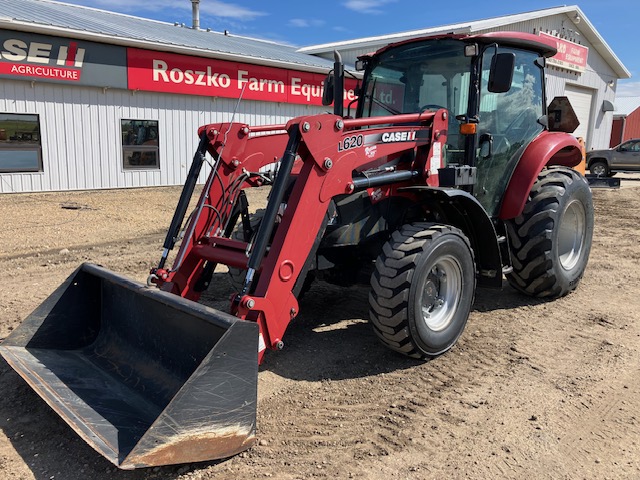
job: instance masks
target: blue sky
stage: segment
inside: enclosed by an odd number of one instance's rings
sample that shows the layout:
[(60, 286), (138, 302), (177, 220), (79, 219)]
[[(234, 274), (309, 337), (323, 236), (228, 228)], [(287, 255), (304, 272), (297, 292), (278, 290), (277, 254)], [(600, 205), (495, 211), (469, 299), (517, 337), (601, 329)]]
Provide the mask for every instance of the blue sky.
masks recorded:
[[(479, 2), (475, 0), (462, 0), (440, 3), (423, 0), (378, 0), (292, 1), (228, 0), (200, 0), (201, 27), (219, 31), (228, 30), (232, 33), (302, 46), (387, 34), (529, 11), (563, 5), (560, 0), (553, 1), (539, 0), (526, 2), (508, 1)], [(640, 95), (640, 55), (634, 37), (640, 27), (637, 20), (640, 15), (640, 3), (636, 0), (585, 0), (576, 3), (632, 75), (631, 79), (618, 82), (617, 96)], [(66, 0), (66, 2), (99, 8), (162, 21), (191, 24), (191, 0), (155, 0), (140, 2), (133, 0)]]

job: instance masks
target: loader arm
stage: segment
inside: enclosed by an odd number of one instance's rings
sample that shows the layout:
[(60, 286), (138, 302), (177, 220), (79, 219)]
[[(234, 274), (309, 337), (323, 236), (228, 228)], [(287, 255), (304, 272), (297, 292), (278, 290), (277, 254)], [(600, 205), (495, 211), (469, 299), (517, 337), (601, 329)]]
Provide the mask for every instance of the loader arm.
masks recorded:
[[(208, 151), (219, 164), (212, 171), (200, 198), (201, 206), (186, 227), (187, 232), (172, 270), (155, 270), (156, 282), (162, 289), (192, 300), (197, 300), (200, 293), (196, 287), (201, 276), (216, 263), (249, 270), (245, 287), (232, 301), (231, 312), (240, 318), (257, 322), (260, 328), (260, 360), (266, 348), (277, 349), (283, 347), (282, 339), (289, 322), (298, 314), (298, 304), (293, 289), (310, 253), (332, 197), (375, 185), (381, 196), (404, 195), (396, 190), (417, 181), (437, 187), (437, 168), (441, 167), (441, 147), (447, 140), (447, 111), (436, 112), (355, 119), (346, 119), (330, 114), (296, 118), (286, 124), (255, 129), (243, 124), (220, 124), (203, 126), (199, 134), (205, 133), (209, 139)], [(274, 182), (264, 218), (253, 245), (230, 238), (229, 220), (241, 190), (261, 185), (261, 178), (249, 174), (282, 159)], [(373, 178), (354, 177), (354, 173), (368, 165), (398, 156), (404, 152), (412, 152), (411, 161), (391, 168)], [(294, 183), (286, 201), (286, 209), (279, 225), (274, 225), (275, 214), (282, 203), (285, 190), (293, 178)], [(269, 251), (265, 254), (266, 243), (271, 239)]]

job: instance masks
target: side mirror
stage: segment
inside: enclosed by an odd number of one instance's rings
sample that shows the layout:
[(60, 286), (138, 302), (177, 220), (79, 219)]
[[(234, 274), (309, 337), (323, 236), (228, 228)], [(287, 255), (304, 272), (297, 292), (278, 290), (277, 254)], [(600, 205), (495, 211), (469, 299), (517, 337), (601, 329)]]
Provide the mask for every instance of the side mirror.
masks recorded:
[(329, 73), (326, 77), (323, 83), (322, 106), (328, 106), (332, 104), (334, 100), (334, 92), (335, 82), (333, 73)]
[(504, 53), (497, 53), (492, 57), (488, 83), (488, 91), (494, 93), (503, 93), (508, 91), (511, 87), (515, 65), (515, 54), (506, 52)]

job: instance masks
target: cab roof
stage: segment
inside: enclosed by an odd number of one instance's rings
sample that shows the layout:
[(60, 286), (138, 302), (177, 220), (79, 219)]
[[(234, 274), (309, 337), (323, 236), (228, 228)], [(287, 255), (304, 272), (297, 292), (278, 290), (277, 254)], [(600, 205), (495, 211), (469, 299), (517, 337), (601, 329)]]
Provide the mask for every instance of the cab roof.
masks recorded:
[(460, 40), (466, 43), (477, 43), (485, 45), (496, 43), (501, 46), (508, 46), (536, 52), (545, 57), (553, 57), (557, 52), (556, 43), (552, 38), (548, 38), (529, 33), (517, 32), (500, 31), (473, 35), (463, 34), (447, 34), (414, 38), (409, 39), (387, 45), (374, 52), (357, 57), (365, 60), (381, 54), (389, 50), (399, 46), (413, 43), (417, 43), (429, 40), (453, 39)]

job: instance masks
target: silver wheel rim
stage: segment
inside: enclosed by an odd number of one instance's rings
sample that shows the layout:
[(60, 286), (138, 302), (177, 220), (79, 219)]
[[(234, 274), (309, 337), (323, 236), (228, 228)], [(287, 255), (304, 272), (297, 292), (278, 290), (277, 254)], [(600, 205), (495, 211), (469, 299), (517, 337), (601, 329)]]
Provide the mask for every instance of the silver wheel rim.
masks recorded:
[(443, 256), (432, 266), (425, 281), (420, 300), (420, 307), (424, 323), (431, 331), (440, 331), (445, 329), (452, 321), (458, 306), (462, 289), (462, 269), (458, 261), (452, 256)]
[(594, 166), (593, 170), (593, 174), (597, 175), (598, 176), (603, 176), (605, 173), (605, 169), (604, 165), (600, 164), (598, 164)]
[(558, 253), (560, 263), (565, 270), (571, 270), (578, 264), (583, 246), (586, 229), (586, 215), (584, 207), (581, 202), (574, 200), (567, 207), (560, 223), (558, 242)]

